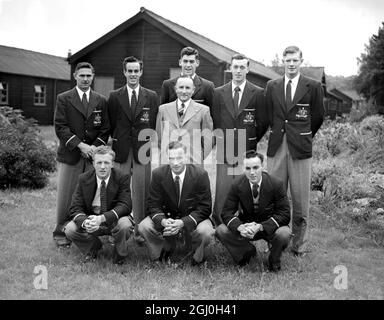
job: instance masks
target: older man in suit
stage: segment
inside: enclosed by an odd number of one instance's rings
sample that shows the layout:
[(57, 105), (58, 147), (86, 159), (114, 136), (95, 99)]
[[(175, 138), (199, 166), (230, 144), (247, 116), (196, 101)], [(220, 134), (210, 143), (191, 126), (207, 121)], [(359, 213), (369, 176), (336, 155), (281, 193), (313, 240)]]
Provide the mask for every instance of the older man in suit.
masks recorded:
[(177, 79), (175, 86), (177, 97), (175, 101), (160, 106), (157, 117), (156, 128), (157, 136), (159, 140), (159, 146), (161, 150), (161, 164), (167, 163), (166, 148), (171, 141), (181, 141), (187, 148), (189, 163), (192, 163), (203, 166), (203, 162), (212, 149), (212, 136), (213, 124), (209, 109), (207, 106), (198, 103), (191, 99), (195, 88), (192, 79), (188, 76), (182, 76)]
[[(143, 62), (135, 57), (131, 56), (125, 58), (123, 62), (123, 72), (126, 78), (127, 84), (121, 88), (111, 92), (108, 101), (108, 110), (111, 126), (112, 148), (116, 154), (115, 167), (132, 176), (132, 192), (133, 214), (137, 226), (145, 216), (146, 212), (146, 200), (148, 193), (151, 171), (150, 139), (155, 128), (156, 118), (158, 111), (158, 97), (156, 92), (145, 88), (140, 85), (140, 78), (143, 73)], [(135, 239), (140, 245), (143, 240), (138, 233), (136, 226), (135, 235)]]
[(214, 232), (212, 222), (208, 219), (211, 212), (211, 197), (209, 177), (205, 170), (192, 164), (186, 164), (186, 154), (187, 148), (179, 142), (171, 142), (168, 149), (169, 165), (160, 166), (153, 171), (148, 201), (149, 215), (139, 224), (139, 230), (145, 239), (152, 260), (166, 260), (171, 257), (175, 249), (177, 240), (183, 238), (191, 245), (192, 265), (198, 265), (204, 262), (206, 256), (205, 249), (213, 238)]
[(107, 111), (106, 98), (94, 91), (90, 89), (94, 76), (94, 67), (89, 63), (83, 62), (76, 65), (74, 76), (77, 85), (72, 89), (58, 95), (57, 98), (54, 120), (54, 125), (56, 134), (59, 140), (59, 146), (57, 152), (58, 169), (57, 188), (56, 227), (53, 233), (53, 238), (58, 246), (69, 246), (70, 242), (65, 236), (63, 228), (69, 220), (68, 214), (72, 196), (77, 182), (78, 176), (87, 170), (92, 168), (92, 153), (97, 146), (104, 145), (108, 142), (109, 123)]
[(238, 174), (242, 174), (241, 165), (241, 158), (246, 150), (256, 150), (258, 141), (260, 140), (266, 131), (267, 125), (267, 115), (265, 109), (265, 102), (263, 90), (249, 82), (245, 77), (249, 71), (249, 59), (240, 54), (235, 54), (232, 58), (231, 65), (232, 81), (220, 87), (215, 89), (212, 110), (212, 116), (215, 130), (216, 146), (216, 185), (215, 200), (213, 212), (213, 220), (217, 226), (221, 223), (220, 214), (227, 194), (231, 184)]
[(264, 156), (261, 154), (251, 150), (246, 153), (243, 165), (244, 174), (238, 177), (232, 184), (224, 205), (222, 212), (222, 219), (223, 223), (216, 229), (216, 235), (219, 239), (229, 251), (235, 261), (242, 267), (249, 262), (252, 257), (256, 255), (256, 247), (250, 242), (262, 239), (266, 240), (271, 246), (268, 261), (268, 267), (270, 271), (279, 271), (281, 268), (281, 256), (282, 252), (288, 245), (291, 232), (288, 226), (290, 219), (290, 213), (289, 202), (287, 198), (286, 193), (281, 181), (272, 176), (262, 171), (262, 167)]
[(128, 254), (128, 248), (127, 241), (130, 235), (133, 231), (133, 220), (130, 216), (131, 209), (130, 176), (112, 168), (115, 154), (109, 147), (101, 146), (94, 150), (93, 162), (94, 170), (86, 172), (79, 176), (79, 180), (73, 196), (70, 214), (72, 221), (66, 225), (65, 230), (66, 236), (74, 242), (81, 252), (85, 254), (85, 261), (96, 259), (98, 252), (103, 245), (98, 236), (108, 235), (112, 235), (114, 239), (113, 263), (121, 265)]
[[(193, 80), (195, 89), (192, 98), (195, 101), (211, 108), (213, 100), (214, 85), (212, 82), (201, 77), (196, 74), (196, 70), (198, 67), (200, 62), (199, 59), (199, 54), (197, 49), (190, 47), (186, 47), (181, 50), (180, 54), (179, 65), (181, 68), (181, 75), (190, 76)], [(161, 104), (165, 104), (176, 100), (177, 96), (175, 89), (176, 82), (178, 77), (166, 80), (162, 83), (161, 94)]]
[(282, 179), (285, 188), (287, 189), (289, 184), (292, 201), (292, 231), (294, 235), (292, 242), (292, 250), (295, 256), (304, 256), (307, 250), (307, 231), (309, 208), (312, 154), (312, 140), (322, 124), (324, 115), (323, 94), (321, 84), (300, 74), (300, 67), (303, 60), (301, 51), (298, 47), (292, 46), (285, 49), (283, 53), (283, 59), (285, 67), (285, 75), (278, 79), (269, 81), (266, 88), (266, 95), (269, 123), (271, 129), (268, 144), (267, 156), (268, 172)]

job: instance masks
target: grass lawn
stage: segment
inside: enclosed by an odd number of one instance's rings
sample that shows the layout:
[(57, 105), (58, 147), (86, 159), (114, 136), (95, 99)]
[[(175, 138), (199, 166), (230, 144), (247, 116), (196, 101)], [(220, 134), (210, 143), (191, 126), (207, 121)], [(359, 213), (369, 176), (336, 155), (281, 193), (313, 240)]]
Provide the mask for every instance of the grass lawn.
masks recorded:
[[(295, 258), (287, 251), (283, 253), (281, 273), (276, 274), (267, 272), (263, 263), (267, 257), (265, 241), (257, 241), (258, 256), (243, 268), (235, 266), (229, 254), (216, 239), (209, 247), (211, 253), (205, 265), (198, 267), (193, 267), (188, 264), (178, 263), (167, 265), (156, 265), (149, 262), (146, 247), (138, 247), (132, 240), (129, 257), (122, 266), (114, 266), (110, 260), (112, 252), (111, 246), (106, 243), (100, 257), (95, 263), (81, 264), (81, 255), (74, 245), (67, 249), (57, 249), (52, 240), (52, 233), (55, 223), (56, 174), (52, 174), (49, 185), (41, 190), (12, 190), (0, 191), (0, 232), (1, 236), (0, 249), (0, 299), (192, 299), (321, 299), (383, 299), (384, 283), (384, 250), (373, 241), (359, 225), (343, 225), (330, 216), (322, 213), (314, 201), (310, 214), (310, 253), (303, 258)], [(35, 266), (46, 266), (48, 273), (48, 289), (38, 290), (34, 288)], [(347, 271), (347, 288), (342, 290), (334, 288), (334, 280), (338, 275), (333, 271), (340, 265), (345, 266)], [(52, 137), (51, 128), (45, 128), (43, 133), (47, 137)]]

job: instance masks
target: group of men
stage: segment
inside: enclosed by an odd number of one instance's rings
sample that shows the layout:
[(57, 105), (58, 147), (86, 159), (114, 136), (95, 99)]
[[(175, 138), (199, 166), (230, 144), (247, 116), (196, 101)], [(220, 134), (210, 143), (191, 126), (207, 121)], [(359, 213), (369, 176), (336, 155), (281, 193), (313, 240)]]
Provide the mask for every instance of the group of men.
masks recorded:
[[(133, 56), (123, 59), (123, 71), (127, 83), (122, 88), (112, 91), (108, 99), (90, 89), (95, 72), (90, 63), (78, 63), (74, 73), (76, 88), (58, 95), (55, 116), (55, 130), (60, 142), (57, 155), (58, 170), (57, 224), (53, 236), (58, 246), (69, 246), (72, 241), (85, 255), (86, 260), (95, 259), (102, 246), (99, 235), (111, 235), (114, 240), (113, 263), (121, 264), (128, 254), (127, 241), (133, 232), (137, 244), (146, 244), (151, 260), (165, 261), (173, 257), (178, 240), (184, 241), (186, 256), (194, 266), (206, 260), (206, 248), (215, 236), (223, 243), (237, 264), (245, 266), (256, 253), (253, 241), (264, 238), (269, 244), (268, 269), (274, 272), (281, 269), (281, 255), (292, 237), (292, 253), (299, 257), (306, 253), (312, 149), (312, 140), (323, 120), (324, 111), (322, 85), (300, 74), (300, 66), (303, 60), (299, 47), (291, 46), (283, 51), (285, 76), (269, 81), (265, 90), (248, 81), (249, 59), (239, 53), (232, 57), (230, 68), (233, 80), (216, 89), (213, 83), (197, 75), (196, 70), (200, 63), (198, 51), (190, 46), (181, 50), (179, 63), (181, 76), (163, 81), (160, 100), (157, 93), (139, 85), (143, 71), (143, 62)], [(209, 176), (204, 167), (204, 159), (212, 152), (216, 159), (216, 186), (213, 207)], [(263, 171), (264, 155), (257, 152), (257, 144), (266, 132), (270, 128), (267, 155), (267, 172)], [(151, 147), (153, 140), (160, 150), (160, 166), (151, 172)], [(287, 195), (288, 183), (292, 200), (292, 213)], [(292, 214), (292, 233), (289, 226)]]

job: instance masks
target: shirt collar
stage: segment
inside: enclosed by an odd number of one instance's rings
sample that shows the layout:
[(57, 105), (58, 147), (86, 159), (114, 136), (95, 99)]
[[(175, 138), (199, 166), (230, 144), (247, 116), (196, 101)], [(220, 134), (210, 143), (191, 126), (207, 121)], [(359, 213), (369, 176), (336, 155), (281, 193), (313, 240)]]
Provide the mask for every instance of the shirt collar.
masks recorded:
[(243, 93), (244, 91), (245, 86), (246, 82), (246, 80), (240, 85), (239, 86), (237, 85), (232, 81), (232, 91), (234, 91), (234, 90), (237, 86), (240, 88), (240, 93)]
[[(262, 182), (262, 175), (261, 178), (258, 184), (259, 185), (258, 190), (259, 192)], [(253, 184), (253, 183), (249, 181), (251, 180), (248, 180), (250, 185), (251, 190), (252, 190)]]
[(290, 79), (291, 81), (293, 86), (296, 87), (299, 80), (300, 74), (299, 72), (295, 77), (291, 79), (289, 78), (285, 75), (285, 85), (287, 84)]
[[(100, 188), (101, 186), (102, 179), (100, 179), (100, 178), (96, 176), (97, 182), (97, 188)], [(109, 176), (106, 180), (105, 178), (105, 181), (107, 187), (110, 178), (110, 174)]]
[[(84, 93), (84, 91), (83, 91), (76, 86), (76, 89), (80, 98), (81, 101)], [(90, 88), (86, 91), (85, 91), (87, 99), (87, 101), (89, 101), (90, 93)]]
[[(184, 112), (184, 114), (186, 110), (190, 104), (191, 100), (190, 98), (188, 101), (184, 102), (185, 107)], [(179, 99), (177, 99), (177, 107), (180, 108), (182, 103), (184, 103)]]
[[(186, 170), (186, 165), (183, 171), (183, 172), (178, 175), (180, 178), (181, 182), (183, 182), (185, 176)], [(176, 176), (176, 175), (171, 169), (173, 180), (174, 180)]]
[(129, 96), (131, 96), (133, 91), (134, 90), (136, 93), (136, 97), (138, 97), (139, 92), (140, 84), (134, 89), (132, 89), (132, 88), (127, 85), (127, 88)]

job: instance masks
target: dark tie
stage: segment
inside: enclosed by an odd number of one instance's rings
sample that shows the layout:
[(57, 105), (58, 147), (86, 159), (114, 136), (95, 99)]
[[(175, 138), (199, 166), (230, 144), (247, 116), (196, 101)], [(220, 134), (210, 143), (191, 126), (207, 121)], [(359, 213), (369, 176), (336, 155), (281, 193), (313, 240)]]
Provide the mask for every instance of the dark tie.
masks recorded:
[(241, 89), (237, 86), (236, 86), (234, 90), (235, 91), (233, 99), (233, 103), (234, 103), (235, 110), (238, 110), (239, 104), (239, 93)]
[(185, 104), (183, 103), (182, 102), (181, 107), (178, 111), (178, 114), (180, 118), (183, 116), (185, 108)]
[(289, 80), (287, 85), (286, 86), (286, 95), (285, 99), (286, 107), (289, 108), (291, 104), (292, 101), (291, 86), (292, 81), (290, 80)]
[(254, 198), (256, 199), (258, 195), (258, 187), (259, 187), (257, 183), (256, 183), (252, 185), (252, 192), (253, 198)]
[(107, 200), (106, 185), (105, 180), (103, 180), (101, 181), (100, 196), (100, 214), (102, 214), (106, 212), (107, 210)]
[(85, 109), (86, 112), (88, 108), (88, 103), (86, 94), (84, 91), (82, 98), (82, 103)]
[(179, 204), (180, 194), (180, 179), (179, 175), (176, 175), (174, 182), (175, 182), (176, 194), (176, 199), (177, 205)]
[(132, 116), (134, 117), (136, 109), (137, 103), (136, 91), (134, 89), (132, 92), (131, 102), (131, 106)]

